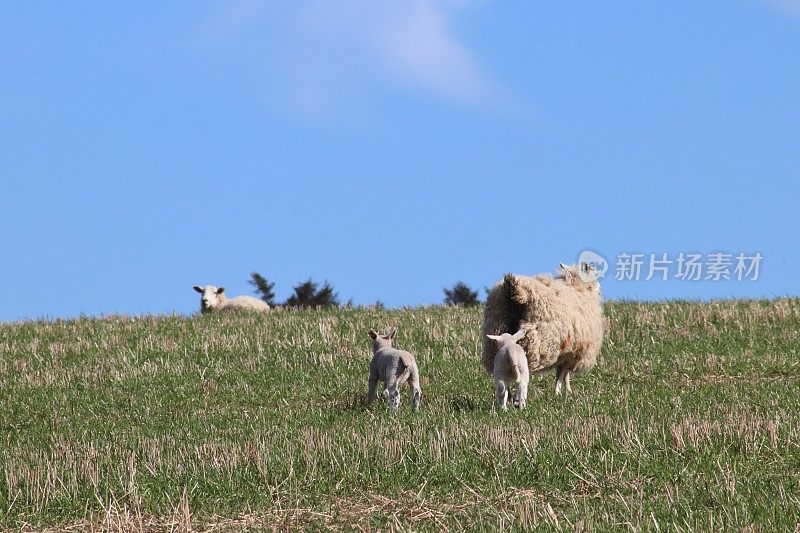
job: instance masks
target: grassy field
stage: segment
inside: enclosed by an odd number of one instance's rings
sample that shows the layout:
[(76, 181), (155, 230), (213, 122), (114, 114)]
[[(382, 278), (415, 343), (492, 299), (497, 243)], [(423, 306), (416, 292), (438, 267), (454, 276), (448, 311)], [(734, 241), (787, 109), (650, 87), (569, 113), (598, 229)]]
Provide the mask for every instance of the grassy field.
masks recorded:
[[(606, 303), (609, 331), (597, 368), (573, 380), (572, 397), (554, 397), (552, 374), (533, 376), (527, 411), (492, 412), (492, 383), (480, 366), (479, 341), (482, 310), (433, 307), (402, 310), (284, 311), (262, 316), (127, 317), (0, 324), (0, 528), (31, 530), (186, 530), (332, 527), (351, 530), (506, 529), (594, 530), (617, 529), (680, 530), (743, 528), (798, 531), (800, 520), (800, 300), (642, 303)], [(411, 412), (404, 393), (399, 417), (390, 417), (385, 400), (368, 411), (363, 407), (369, 358), (368, 328), (399, 327), (397, 344), (418, 356), (425, 402), (420, 413)]]

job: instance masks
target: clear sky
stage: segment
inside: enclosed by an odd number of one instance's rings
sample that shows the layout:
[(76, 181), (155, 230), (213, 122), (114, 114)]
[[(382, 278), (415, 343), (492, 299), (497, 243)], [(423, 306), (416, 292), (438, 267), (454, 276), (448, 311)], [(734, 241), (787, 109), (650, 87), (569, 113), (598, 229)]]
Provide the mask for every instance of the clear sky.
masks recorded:
[[(331, 281), (342, 301), (400, 306), (442, 302), (442, 288), (461, 280), (482, 291), (508, 271), (529, 274), (554, 270), (560, 261), (574, 262), (584, 248), (599, 252), (612, 265), (602, 283), (607, 298), (672, 298), (769, 297), (800, 294), (800, 254), (796, 232), (800, 223), (800, 1), (752, 0), (641, 2), (505, 2), (488, 0), (143, 2), (65, 2), (7, 0), (0, 3), (0, 274), (3, 283), (0, 320), (119, 313), (192, 313), (199, 307), (192, 284), (224, 285), (231, 294), (251, 293), (247, 277), (256, 270), (275, 283), (279, 300), (288, 297), (293, 285), (308, 278)], [(674, 261), (680, 253), (732, 254), (731, 278), (738, 254), (762, 255), (757, 280), (680, 280), (674, 262), (666, 280), (645, 280), (650, 252)], [(621, 253), (646, 254), (641, 280), (614, 279)]]

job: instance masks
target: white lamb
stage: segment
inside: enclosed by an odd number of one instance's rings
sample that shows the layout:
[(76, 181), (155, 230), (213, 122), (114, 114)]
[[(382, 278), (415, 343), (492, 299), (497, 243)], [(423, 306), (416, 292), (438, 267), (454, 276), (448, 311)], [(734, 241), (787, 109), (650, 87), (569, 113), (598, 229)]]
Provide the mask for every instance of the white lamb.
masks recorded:
[(399, 387), (408, 382), (410, 388), (409, 393), (410, 400), (415, 410), (419, 409), (422, 397), (418, 367), (413, 355), (406, 351), (393, 348), (392, 344), (396, 334), (395, 328), (386, 335), (381, 335), (371, 329), (369, 335), (373, 341), (372, 346), (373, 357), (370, 366), (369, 383), (367, 399), (368, 406), (376, 399), (376, 387), (379, 380), (384, 383), (384, 393), (388, 396), (392, 412), (396, 414), (400, 401)]
[(528, 361), (524, 349), (516, 342), (525, 336), (525, 330), (520, 330), (513, 335), (506, 333), (499, 335), (486, 335), (495, 342), (498, 349), (494, 361), (493, 375), (495, 383), (495, 405), (506, 411), (507, 407), (508, 390), (511, 384), (515, 384), (516, 391), (515, 396), (515, 402), (521, 410), (525, 408), (529, 378)]
[(205, 313), (215, 311), (252, 311), (265, 312), (270, 310), (269, 305), (262, 301), (254, 297), (248, 296), (239, 296), (229, 299), (225, 296), (225, 288), (208, 285), (204, 287), (196, 286), (192, 287), (195, 291), (202, 294), (201, 301), (201, 312)]

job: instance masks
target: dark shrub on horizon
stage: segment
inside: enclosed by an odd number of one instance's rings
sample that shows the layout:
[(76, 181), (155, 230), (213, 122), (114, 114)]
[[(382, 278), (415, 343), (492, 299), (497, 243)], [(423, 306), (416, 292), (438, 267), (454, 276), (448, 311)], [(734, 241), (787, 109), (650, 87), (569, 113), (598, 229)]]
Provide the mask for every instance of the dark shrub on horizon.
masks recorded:
[(450, 288), (444, 288), (445, 297), (444, 302), (445, 305), (469, 307), (478, 305), (480, 302), (477, 291), (473, 291), (470, 287), (463, 282), (459, 281)]

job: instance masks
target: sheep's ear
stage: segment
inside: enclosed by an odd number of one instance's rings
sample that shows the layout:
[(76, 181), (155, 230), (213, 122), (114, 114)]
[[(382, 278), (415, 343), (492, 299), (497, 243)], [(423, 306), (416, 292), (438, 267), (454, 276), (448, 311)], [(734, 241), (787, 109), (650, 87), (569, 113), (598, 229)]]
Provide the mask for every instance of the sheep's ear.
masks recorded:
[(219, 295), (224, 293), (225, 292), (225, 288), (223, 287), (219, 287), (218, 289), (217, 287), (216, 294), (218, 294)]
[(377, 338), (378, 334), (372, 329), (369, 330), (369, 335), (373, 340)]
[(566, 265), (562, 262), (560, 262), (560, 268), (565, 269), (567, 269), (567, 265)]
[(521, 329), (513, 335), (512, 338), (515, 341), (517, 341), (521, 339), (525, 336), (525, 331)]
[(205, 291), (199, 286), (195, 285), (194, 287), (193, 285), (193, 289), (197, 292), (202, 294)]
[(392, 330), (388, 333), (387, 338), (390, 340), (394, 340), (397, 331), (396, 328), (392, 328)]

